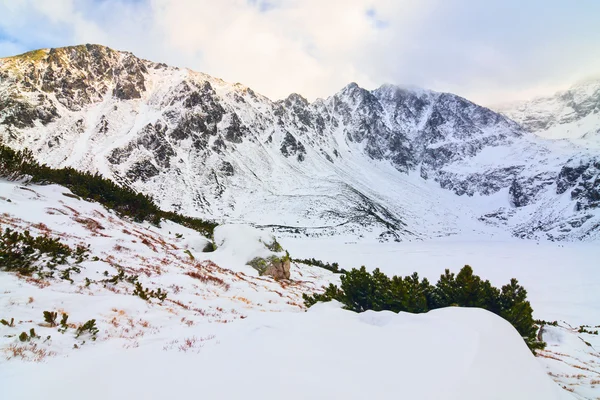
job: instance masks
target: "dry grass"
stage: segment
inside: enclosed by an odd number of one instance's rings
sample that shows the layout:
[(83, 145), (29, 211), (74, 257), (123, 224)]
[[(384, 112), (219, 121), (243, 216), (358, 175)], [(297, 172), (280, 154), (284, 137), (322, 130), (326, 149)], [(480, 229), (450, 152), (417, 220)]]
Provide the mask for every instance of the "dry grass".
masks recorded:
[(211, 275), (198, 273), (199, 272), (190, 271), (185, 273), (187, 275), (195, 279), (207, 284), (209, 283), (214, 285), (224, 287), (225, 291), (229, 290), (230, 286), (230, 285), (225, 282), (221, 279), (217, 277)]
[(190, 307), (187, 305), (186, 305), (180, 301), (168, 298), (164, 301), (170, 302), (177, 305), (186, 310), (190, 310)]
[(147, 246), (155, 252), (159, 252), (158, 251), (155, 245), (150, 242), (147, 238), (142, 238), (141, 241), (141, 243)]
[(193, 349), (197, 349), (198, 350), (204, 346), (203, 342), (214, 339), (216, 335), (209, 335), (209, 336), (198, 338), (195, 336), (183, 339), (183, 343), (178, 346), (178, 350), (181, 351), (186, 352)]
[(181, 286), (174, 284), (168, 287), (172, 290), (173, 294), (179, 294), (182, 288)]
[(113, 248), (113, 250), (117, 251), (118, 252), (128, 252), (131, 250), (127, 248), (118, 244), (115, 244)]
[(0, 222), (4, 225), (8, 225), (13, 228), (18, 228), (21, 223), (25, 222), (21, 219), (12, 217), (9, 213), (4, 213), (0, 215)]
[(56, 355), (56, 353), (45, 349), (40, 347), (35, 343), (29, 343), (27, 344), (12, 344), (3, 350), (6, 356), (6, 359), (9, 360), (15, 358), (27, 361), (41, 362), (47, 357)]
[(31, 226), (36, 229), (43, 233), (44, 235), (48, 235), (52, 233), (52, 231), (48, 226), (43, 223), (40, 223), (42, 222), (31, 225)]
[(80, 212), (73, 208), (63, 204), (63, 207), (69, 210), (74, 215), (77, 217), (80, 215)]
[(56, 215), (58, 214), (63, 215), (67, 215), (68, 213), (63, 210), (56, 208), (52, 207), (48, 207), (47, 209), (46, 207), (46, 213), (50, 215)]
[(98, 231), (105, 230), (104, 226), (94, 219), (90, 218), (76, 216), (72, 219), (77, 222), (83, 226), (89, 231), (96, 236), (109, 237), (109, 236)]
[(194, 321), (190, 320), (188, 320), (184, 317), (181, 318), (181, 323), (183, 323), (187, 325), (189, 327), (193, 326), (194, 325)]
[(238, 296), (234, 296), (233, 299), (237, 300), (244, 303), (248, 305), (252, 305), (253, 303), (251, 301), (244, 297)]
[(27, 191), (34, 193), (38, 197), (40, 196), (37, 192), (32, 189), (25, 187), (21, 186), (17, 187), (22, 190)]
[(27, 276), (19, 274), (17, 274), (17, 276), (29, 283), (36, 286), (40, 288), (45, 288), (49, 286), (50, 286), (50, 282), (31, 276)]

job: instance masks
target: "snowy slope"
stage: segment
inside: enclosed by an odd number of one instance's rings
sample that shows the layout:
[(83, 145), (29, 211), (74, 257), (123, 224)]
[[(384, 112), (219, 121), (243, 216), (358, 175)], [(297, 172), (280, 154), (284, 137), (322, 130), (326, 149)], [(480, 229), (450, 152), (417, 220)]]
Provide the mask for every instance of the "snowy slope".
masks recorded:
[[(387, 399), (405, 398), (438, 400), (449, 399), (499, 399), (548, 400), (573, 398), (547, 377), (511, 326), (493, 314), (478, 309), (442, 309), (424, 315), (398, 314), (387, 312), (355, 314), (326, 304), (318, 306), (304, 314), (265, 315), (239, 323), (236, 331), (229, 330), (218, 336), (220, 342), (217, 346), (209, 343), (196, 354), (157, 351), (153, 348), (141, 348), (124, 353), (104, 345), (66, 360), (60, 360), (41, 367), (18, 366), (8, 373), (4, 391), (14, 399), (25, 399), (60, 396), (65, 399), (77, 399), (90, 387), (97, 388), (85, 395), (88, 399), (165, 398), (186, 398), (193, 394), (210, 399), (326, 399), (331, 398), (362, 399), (366, 398)], [(27, 373), (38, 375), (43, 368), (45, 372), (39, 379), (40, 385), (26, 385), (23, 379)], [(74, 383), (66, 391), (60, 382), (66, 374)]]
[[(273, 239), (269, 234), (244, 225), (221, 225), (213, 236), (219, 247), (213, 253), (201, 253), (208, 239), (177, 224), (163, 222), (161, 228), (122, 219), (95, 203), (79, 200), (61, 185), (38, 186), (0, 180), (1, 227), (57, 237), (69, 245), (89, 244), (90, 257), (81, 264), (82, 273), (72, 274), (73, 284), (57, 278), (41, 280), (2, 271), (0, 278), (3, 293), (0, 297), (1, 319), (15, 319), (14, 327), (0, 325), (0, 376), (4, 394), (13, 399), (60, 398), (115, 398), (181, 396), (199, 392), (206, 398), (282, 398), (322, 398), (344, 394), (349, 398), (363, 398), (368, 394), (383, 398), (411, 397), (439, 399), (524, 398), (530, 399), (569, 398), (548, 376), (587, 399), (598, 395), (594, 382), (599, 356), (577, 345), (580, 335), (565, 328), (552, 334), (551, 347), (535, 360), (517, 333), (504, 319), (478, 309), (443, 309), (420, 315), (366, 312), (362, 314), (341, 310), (334, 304), (322, 305), (305, 314), (300, 294), (313, 292), (330, 282), (338, 283), (339, 277), (323, 269), (292, 263), (291, 281), (277, 281), (257, 275), (245, 262), (257, 255), (265, 255), (264, 243)], [(343, 238), (312, 241), (324, 245), (318, 250), (304, 240), (287, 238), (284, 243), (294, 257), (323, 256), (336, 260), (349, 256), (353, 263), (365, 261), (343, 245)], [(132, 285), (125, 281), (103, 284), (97, 282), (121, 269), (137, 277), (144, 287), (168, 292), (166, 301), (144, 300), (132, 294)], [(369, 258), (387, 266), (386, 273), (405, 272), (391, 269), (398, 257), (387, 247), (410, 244), (376, 244), (378, 251)], [(69, 314), (69, 329), (63, 333), (43, 322), (43, 310)], [(74, 328), (93, 318), (100, 330), (95, 341), (87, 334), (77, 338)], [(591, 264), (578, 262), (569, 270), (553, 269), (556, 280), (574, 275), (576, 267)], [(576, 293), (586, 294), (593, 308), (598, 291), (590, 284)], [(16, 336), (33, 328), (40, 338), (23, 343)], [(533, 279), (527, 282), (533, 294), (547, 289), (542, 281)], [(510, 248), (527, 242), (514, 242), (503, 246), (506, 255), (520, 256)], [(476, 270), (484, 276), (502, 271), (482, 266)], [(421, 270), (419, 263), (407, 257), (406, 268)], [(419, 253), (434, 262), (436, 256), (422, 246)], [(464, 248), (461, 263), (473, 258), (473, 251)], [(589, 369), (573, 377), (573, 363)], [(538, 318), (552, 317), (543, 308)], [(509, 272), (520, 278), (524, 275), (516, 269)], [(556, 300), (568, 307), (564, 297)], [(65, 376), (71, 382), (65, 391)], [(541, 304), (533, 298), (534, 309)]]
[[(209, 240), (194, 231), (170, 222), (163, 222), (161, 229), (148, 224), (138, 224), (121, 218), (98, 204), (77, 199), (68, 189), (56, 185), (42, 186), (28, 185), (0, 180), (1, 229), (10, 228), (21, 232), (27, 230), (34, 236), (47, 235), (73, 247), (79, 244), (90, 248), (89, 258), (81, 264), (82, 271), (71, 275), (73, 282), (57, 278), (45, 279), (1, 271), (0, 278), (3, 293), (0, 299), (1, 319), (15, 320), (14, 327), (1, 326), (0, 347), (3, 355), (0, 364), (10, 359), (41, 360), (52, 355), (60, 356), (70, 354), (91, 338), (76, 339), (73, 334), (59, 334), (56, 329), (43, 324), (43, 310), (69, 314), (68, 322), (78, 325), (95, 318), (100, 329), (97, 342), (112, 341), (125, 348), (136, 347), (144, 336), (151, 335), (156, 343), (177, 348), (187, 337), (191, 337), (195, 325), (204, 326), (210, 323), (226, 324), (256, 313), (304, 310), (302, 294), (313, 292), (329, 282), (337, 282), (338, 277), (321, 268), (291, 264), (291, 283), (264, 277), (246, 263), (256, 256), (269, 255), (263, 243), (269, 243), (271, 236), (248, 226), (220, 226), (215, 233), (221, 247), (210, 253), (201, 252)], [(146, 301), (133, 295), (134, 285), (123, 280), (112, 283), (102, 282), (120, 271), (137, 277), (143, 288), (166, 291), (168, 295), (164, 302), (153, 299)], [(18, 342), (16, 335), (33, 327), (41, 338), (51, 335), (50, 339), (31, 344)], [(229, 246), (225, 242), (244, 245)]]
[(505, 117), (452, 94), (385, 85), (371, 92), (351, 83), (333, 96), (310, 103), (295, 93), (276, 103), (239, 84), (230, 84), (204, 74), (139, 59), (129, 53), (119, 52), (100, 46), (90, 45), (38, 51), (0, 60), (0, 95), (8, 100), (0, 113), (0, 138), (12, 147), (31, 149), (38, 159), (53, 166), (69, 166), (98, 173), (153, 196), (163, 208), (222, 221), (251, 223), (287, 235), (362, 237), (383, 240), (411, 240), (453, 235), (513, 236), (559, 240), (597, 240), (600, 224), (597, 177), (600, 163), (595, 149), (577, 144), (539, 139)]

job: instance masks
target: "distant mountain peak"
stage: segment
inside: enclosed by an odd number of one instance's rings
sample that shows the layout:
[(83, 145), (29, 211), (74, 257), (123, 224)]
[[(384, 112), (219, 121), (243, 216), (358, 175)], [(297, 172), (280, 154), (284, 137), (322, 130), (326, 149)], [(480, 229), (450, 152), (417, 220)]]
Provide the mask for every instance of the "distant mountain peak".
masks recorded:
[(496, 107), (498, 111), (522, 125), (527, 130), (545, 138), (556, 139), (592, 139), (591, 144), (600, 144), (600, 139), (597, 134), (600, 127), (600, 79), (596, 77), (590, 77), (575, 84), (566, 90), (560, 91), (552, 95), (537, 97), (529, 101), (519, 102)]

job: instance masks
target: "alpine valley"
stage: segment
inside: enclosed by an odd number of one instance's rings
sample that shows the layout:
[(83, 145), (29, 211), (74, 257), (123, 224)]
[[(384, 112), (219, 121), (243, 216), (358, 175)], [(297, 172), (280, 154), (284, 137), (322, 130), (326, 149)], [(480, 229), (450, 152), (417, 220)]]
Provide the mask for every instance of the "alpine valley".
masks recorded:
[(208, 75), (145, 60), (97, 44), (39, 50), (0, 60), (0, 378), (2, 394), (11, 399), (129, 399), (133, 398), (280, 399), (491, 399), (600, 399), (600, 245), (600, 80), (587, 80), (555, 95), (490, 109), (453, 94), (389, 85), (370, 91), (351, 83), (332, 96), (310, 102), (296, 93), (275, 102), (240, 84), (231, 84)]
[[(337, 235), (352, 238), (404, 241), (455, 235), (470, 235), (589, 242), (600, 238), (600, 81), (591, 80), (557, 96), (501, 108), (502, 114), (452, 94), (388, 84), (371, 91), (352, 83), (330, 97), (309, 102), (297, 93), (275, 102), (240, 84), (231, 84), (205, 74), (152, 62), (96, 44), (34, 51), (0, 60), (0, 137), (3, 143), (16, 149), (28, 148), (39, 161), (54, 167), (71, 167), (99, 174), (153, 197), (162, 208), (221, 222), (242, 222), (275, 231), (285, 237), (317, 237)], [(573, 131), (577, 126), (581, 134), (557, 136), (558, 131)]]

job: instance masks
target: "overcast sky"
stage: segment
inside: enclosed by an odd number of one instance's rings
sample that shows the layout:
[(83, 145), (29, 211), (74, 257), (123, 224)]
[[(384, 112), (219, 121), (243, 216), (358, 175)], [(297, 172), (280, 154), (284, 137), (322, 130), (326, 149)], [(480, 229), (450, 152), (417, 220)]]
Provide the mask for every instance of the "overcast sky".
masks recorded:
[(258, 0), (0, 0), (0, 58), (39, 48), (88, 43), (103, 44), (116, 49), (130, 51), (141, 57), (204, 72), (231, 82), (240, 82), (273, 99), (280, 99), (295, 91), (311, 99), (330, 96), (351, 81), (371, 90), (384, 83), (419, 86), (436, 90), (453, 92), (485, 105), (529, 98), (534, 95), (550, 94), (578, 80), (600, 75), (600, 0)]

